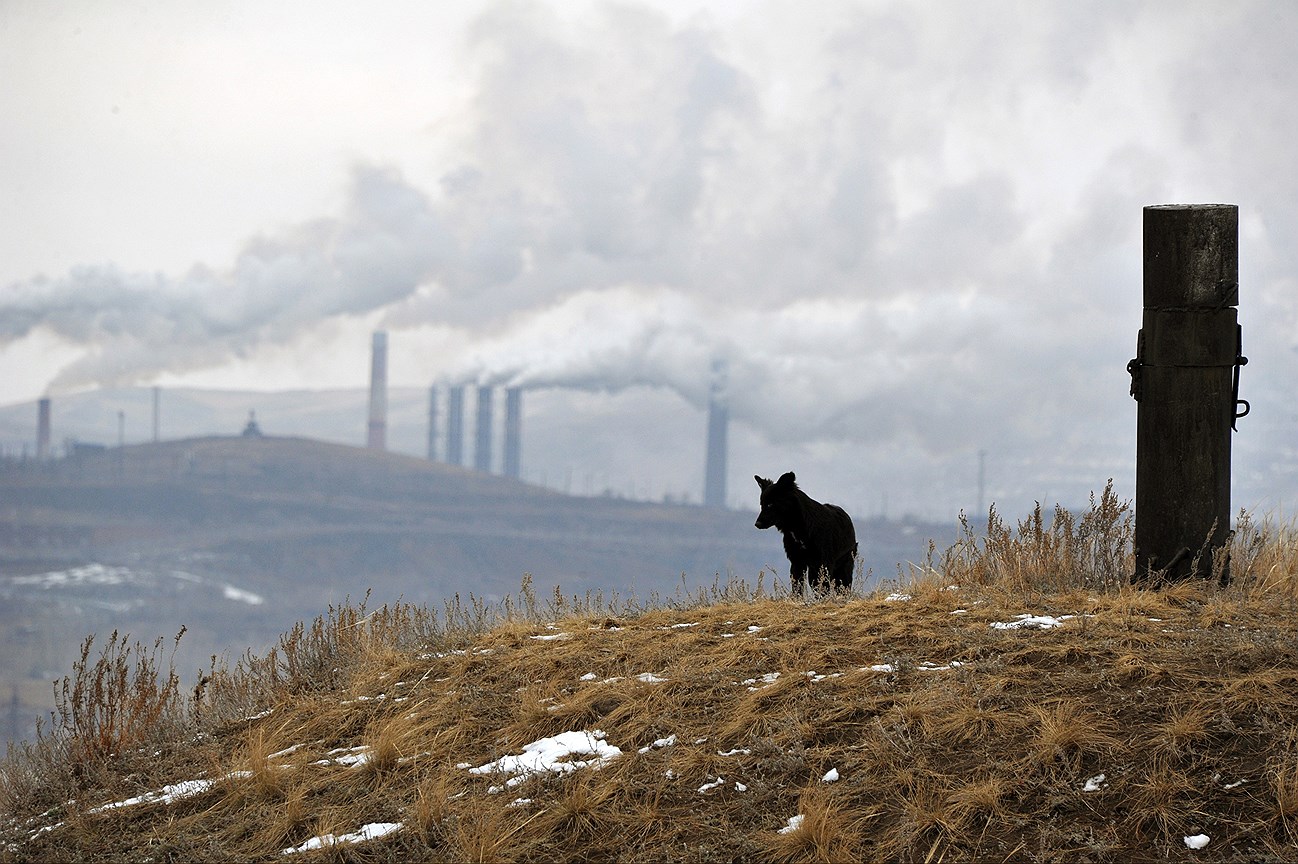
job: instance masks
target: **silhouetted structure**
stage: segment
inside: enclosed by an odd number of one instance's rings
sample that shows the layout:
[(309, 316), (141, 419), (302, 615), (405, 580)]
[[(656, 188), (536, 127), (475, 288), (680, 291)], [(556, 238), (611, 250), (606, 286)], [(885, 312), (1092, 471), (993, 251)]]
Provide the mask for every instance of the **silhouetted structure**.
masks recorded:
[(722, 508), (726, 507), (726, 481), (727, 459), (728, 416), (727, 369), (724, 359), (713, 360), (708, 416), (707, 445), (705, 471), (704, 506)]
[(38, 401), (36, 457), (37, 461), (44, 461), (50, 457), (51, 428), (51, 399), (47, 397)]
[(522, 392), (519, 387), (511, 387), (506, 389), (504, 445), (504, 462), (503, 471), (505, 476), (512, 479), (521, 479), (521, 398)]
[(475, 428), (476, 440), (474, 466), (476, 470), (485, 473), (490, 473), (492, 466), (492, 439), (493, 435), (492, 388), (488, 386), (479, 386), (477, 392), (477, 420)]
[(248, 421), (243, 430), (241, 436), (246, 438), (263, 437), (263, 434), (255, 417), (255, 410), (250, 410)]
[[(1237, 320), (1238, 288), (1238, 208), (1234, 205), (1147, 206), (1144, 210), (1144, 308), (1136, 358), (1130, 362), (1131, 394), (1138, 402), (1135, 534), (1136, 581), (1175, 581), (1212, 575), (1213, 553), (1228, 545), (1230, 533), (1231, 433), (1237, 417), (1247, 414), (1247, 403), (1238, 400), (1238, 370), (1247, 360), (1241, 355), (1242, 335)], [(1221, 573), (1223, 583), (1230, 578), (1227, 559)]]
[(428, 425), (427, 438), (427, 459), (434, 462), (437, 458), (437, 448), (436, 444), (438, 431), (438, 386), (432, 385), (429, 391)]
[(382, 450), (386, 449), (387, 381), (387, 334), (383, 331), (378, 331), (373, 334), (372, 343), (372, 358), (367, 435), (367, 448)]
[(463, 466), (464, 397), (465, 387), (459, 385), (448, 388), (448, 404), (446, 462), (450, 464), (459, 466)]

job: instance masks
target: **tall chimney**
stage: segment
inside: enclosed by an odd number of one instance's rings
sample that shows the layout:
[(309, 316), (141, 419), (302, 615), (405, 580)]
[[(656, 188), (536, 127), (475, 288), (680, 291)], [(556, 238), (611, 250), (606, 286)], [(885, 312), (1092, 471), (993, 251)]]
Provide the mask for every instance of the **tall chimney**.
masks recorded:
[(504, 475), (510, 479), (521, 479), (521, 387), (511, 387), (506, 390), (504, 453)]
[(160, 387), (155, 385), (152, 389), (153, 404), (152, 408), (153, 434), (153, 442), (157, 443), (160, 439)]
[(372, 343), (372, 357), (367, 444), (368, 449), (386, 450), (387, 380), (387, 335), (385, 331), (378, 331), (373, 334)]
[(50, 456), (51, 430), (51, 398), (45, 397), (38, 400), (38, 412), (36, 458), (39, 461), (47, 460)]
[(477, 404), (476, 441), (474, 465), (476, 470), (485, 473), (490, 473), (492, 465), (492, 388), (488, 386), (479, 386), (477, 392)]
[(727, 446), (728, 418), (727, 369), (725, 360), (718, 358), (713, 361), (709, 404), (705, 474), (704, 507), (724, 508), (726, 499)]
[(429, 400), (427, 446), (427, 457), (429, 461), (436, 461), (437, 448), (436, 444), (437, 438), (438, 390), (437, 385), (431, 385), (429, 392)]
[(448, 408), (447, 431), (446, 462), (458, 466), (463, 466), (464, 393), (465, 389), (461, 384), (448, 388)]

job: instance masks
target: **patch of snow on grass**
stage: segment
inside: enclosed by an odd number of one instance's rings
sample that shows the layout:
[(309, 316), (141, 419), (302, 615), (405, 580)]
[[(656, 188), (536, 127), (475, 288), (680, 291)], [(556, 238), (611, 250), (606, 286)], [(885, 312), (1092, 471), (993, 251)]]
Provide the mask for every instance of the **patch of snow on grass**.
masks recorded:
[[(524, 752), (517, 755), (509, 755), (475, 768), (469, 768), (469, 773), (481, 775), (498, 773), (512, 775), (503, 788), (517, 786), (533, 776), (549, 773), (569, 773), (583, 767), (597, 768), (606, 762), (622, 755), (622, 750), (604, 741), (605, 733), (599, 729), (590, 731), (572, 731), (541, 739), (524, 746)], [(592, 756), (592, 759), (564, 761), (574, 756)], [(488, 792), (499, 791), (502, 787), (492, 786)]]
[(1099, 791), (1105, 786), (1107, 786), (1105, 773), (1101, 773), (1087, 779), (1083, 788), (1082, 792), (1094, 792)]
[(719, 775), (715, 781), (707, 782), (701, 786), (697, 790), (699, 794), (705, 794), (710, 791), (725, 785), (725, 779)]
[(675, 745), (677, 741), (677, 736), (673, 734), (667, 737), (656, 740), (651, 744), (637, 750), (638, 754), (643, 755), (654, 749), (658, 749)]
[(367, 823), (358, 831), (353, 833), (340, 835), (326, 834), (310, 838), (301, 845), (281, 850), (281, 855), (294, 854), (344, 844), (357, 843), (377, 839), (401, 829), (403, 823)]
[(838, 781), (840, 777), (838, 770), (834, 767), (824, 775), (821, 779), (823, 783), (832, 783)]
[(1210, 841), (1210, 837), (1205, 834), (1195, 834), (1197, 835), (1184, 836), (1183, 840), (1188, 849), (1195, 850), (1199, 850), (1205, 848)]
[(1076, 616), (1071, 615), (1051, 616), (1045, 615), (1035, 616), (1028, 614), (1016, 615), (1016, 620), (1009, 622), (991, 622), (990, 627), (997, 629), (1051, 629), (1059, 627)]
[[(141, 795), (93, 808), (87, 812), (92, 814), (140, 804), (157, 803), (168, 804), (203, 794), (212, 788), (218, 781), (210, 779), (195, 779), (168, 785), (159, 790), (147, 792)], [(250, 771), (235, 771), (225, 776), (231, 779), (241, 779), (252, 775)]]
[(804, 820), (805, 816), (800, 814), (789, 818), (787, 825), (777, 830), (779, 834), (790, 834), (800, 829)]
[(340, 748), (330, 751), (325, 758), (311, 763), (313, 765), (339, 765), (345, 767), (357, 767), (366, 764), (371, 758), (368, 745), (351, 748)]
[(742, 686), (746, 686), (751, 693), (761, 688), (754, 686), (760, 681), (764, 686), (768, 686), (774, 683), (780, 676), (779, 672), (765, 673), (759, 678), (754, 678), (746, 679), (737, 683)]

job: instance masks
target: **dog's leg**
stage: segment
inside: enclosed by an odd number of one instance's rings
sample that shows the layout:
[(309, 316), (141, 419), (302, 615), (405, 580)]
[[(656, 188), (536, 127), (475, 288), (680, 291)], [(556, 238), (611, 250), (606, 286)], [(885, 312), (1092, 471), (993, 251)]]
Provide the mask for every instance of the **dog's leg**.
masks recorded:
[(845, 590), (850, 589), (853, 580), (855, 560), (853, 555), (845, 555), (836, 562), (832, 579), (834, 588)]

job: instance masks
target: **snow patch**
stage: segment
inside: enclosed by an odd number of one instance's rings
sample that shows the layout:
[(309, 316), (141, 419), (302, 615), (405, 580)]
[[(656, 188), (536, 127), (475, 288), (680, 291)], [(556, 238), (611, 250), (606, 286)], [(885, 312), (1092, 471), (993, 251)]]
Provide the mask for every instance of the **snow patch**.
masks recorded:
[(774, 683), (780, 676), (779, 672), (765, 673), (759, 678), (752, 678), (737, 682), (741, 686), (746, 686), (751, 693), (763, 688), (755, 686), (760, 680), (763, 686), (768, 686)]
[(803, 814), (799, 814), (789, 818), (786, 826), (777, 830), (779, 834), (790, 834), (800, 829), (805, 818)]
[(1064, 622), (1072, 619), (1077, 616), (1071, 615), (1051, 616), (1045, 615), (1035, 616), (1028, 614), (1015, 615), (1016, 620), (1009, 622), (991, 622), (990, 627), (997, 629), (1052, 629), (1062, 626)]
[[(141, 795), (93, 808), (87, 812), (92, 814), (140, 804), (159, 803), (168, 804), (203, 794), (211, 789), (218, 781), (210, 779), (195, 779), (168, 785), (159, 790), (147, 792)], [(228, 779), (239, 779), (251, 776), (251, 771), (236, 771), (224, 776)]]
[[(605, 733), (599, 729), (590, 731), (572, 731), (541, 739), (524, 746), (524, 752), (517, 755), (510, 755), (468, 770), (472, 774), (484, 775), (498, 773), (512, 775), (503, 787), (492, 786), (487, 790), (490, 794), (521, 784), (531, 777), (549, 773), (569, 773), (583, 767), (599, 768), (606, 762), (622, 755), (622, 750), (604, 741)], [(592, 759), (564, 761), (574, 756), (592, 756)]]
[(370, 749), (367, 745), (351, 748), (340, 748), (330, 751), (325, 758), (311, 763), (313, 765), (339, 765), (345, 767), (359, 767), (369, 762), (371, 758)]
[(667, 737), (655, 740), (652, 744), (646, 746), (638, 749), (637, 753), (643, 755), (654, 749), (658, 749), (676, 745), (677, 740), (677, 736), (673, 734)]
[(710, 791), (725, 785), (725, 779), (719, 775), (715, 781), (707, 782), (701, 786), (697, 790), (699, 794), (705, 794)]
[(1210, 837), (1205, 834), (1196, 834), (1182, 837), (1186, 847), (1192, 850), (1199, 850), (1205, 848), (1210, 841)]
[(377, 839), (399, 830), (403, 827), (403, 823), (368, 823), (356, 832), (340, 835), (326, 834), (310, 838), (301, 845), (281, 850), (280, 855), (294, 854), (344, 844), (357, 843)]

